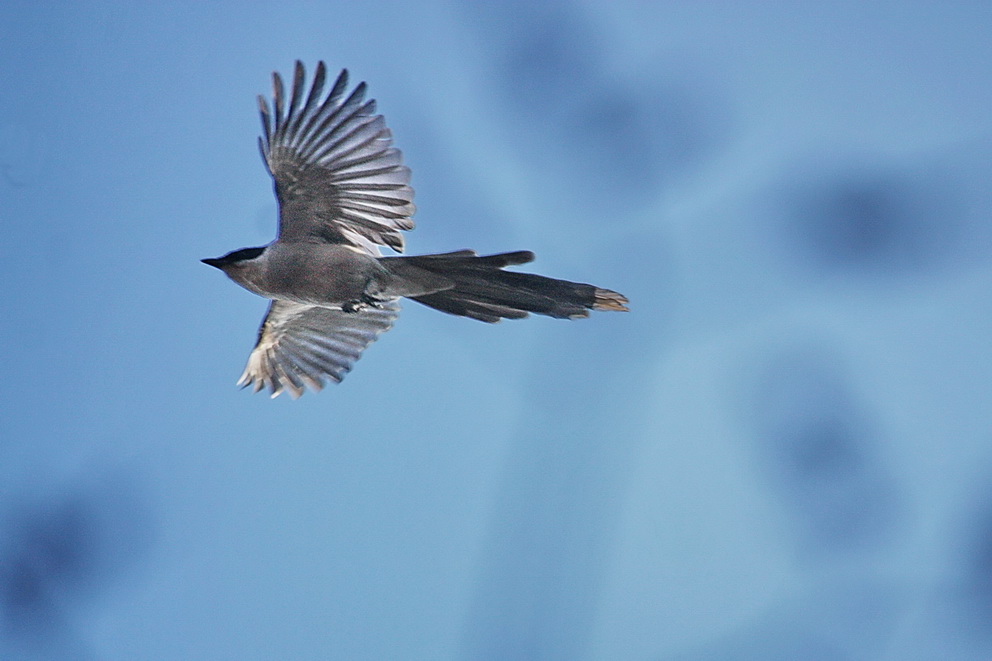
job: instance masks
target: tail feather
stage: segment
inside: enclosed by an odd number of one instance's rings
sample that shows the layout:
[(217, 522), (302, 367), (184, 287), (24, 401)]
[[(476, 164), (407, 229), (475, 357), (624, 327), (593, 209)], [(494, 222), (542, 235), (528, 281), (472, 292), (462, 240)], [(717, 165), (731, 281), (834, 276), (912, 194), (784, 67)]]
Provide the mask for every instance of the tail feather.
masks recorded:
[(390, 259), (402, 259), (412, 266), (443, 276), (455, 284), (452, 288), (412, 297), (415, 301), (444, 312), (492, 323), (504, 318), (522, 318), (534, 313), (559, 318), (586, 318), (591, 310), (627, 311), (627, 299), (619, 293), (587, 284), (570, 282), (533, 274), (501, 270), (506, 266), (527, 263), (534, 259), (533, 252), (521, 251), (476, 257), (474, 251), (459, 251), (454, 253)]

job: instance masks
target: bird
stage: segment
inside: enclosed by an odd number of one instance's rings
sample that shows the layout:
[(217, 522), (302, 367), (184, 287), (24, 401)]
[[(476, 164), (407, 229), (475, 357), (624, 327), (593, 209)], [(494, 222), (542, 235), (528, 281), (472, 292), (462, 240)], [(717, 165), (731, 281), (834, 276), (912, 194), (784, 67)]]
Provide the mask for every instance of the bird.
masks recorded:
[(258, 392), (266, 387), (273, 398), (286, 391), (295, 400), (307, 390), (320, 391), (327, 381), (340, 382), (369, 345), (392, 326), (399, 313), (398, 299), (406, 298), (443, 312), (489, 323), (526, 317), (531, 313), (566, 319), (588, 317), (590, 310), (627, 311), (628, 298), (607, 288), (503, 269), (535, 260), (532, 252), (523, 250), (486, 255), (467, 250), (413, 256), (383, 255), (380, 247), (403, 253), (405, 231), (413, 229), (414, 204), (410, 170), (404, 163), (374, 99), (366, 99), (367, 85), (363, 81), (348, 92), (348, 70), (343, 68), (326, 93), (327, 68), (323, 60), (317, 64), (308, 92), (304, 65), (297, 59), (288, 99), (281, 75), (274, 71), (272, 105), (262, 94), (257, 97), (263, 132), (258, 141), (262, 159), (272, 179), (279, 209), (277, 238), (265, 246), (245, 248), (200, 261), (224, 272), (234, 283), (271, 301), (238, 384)]

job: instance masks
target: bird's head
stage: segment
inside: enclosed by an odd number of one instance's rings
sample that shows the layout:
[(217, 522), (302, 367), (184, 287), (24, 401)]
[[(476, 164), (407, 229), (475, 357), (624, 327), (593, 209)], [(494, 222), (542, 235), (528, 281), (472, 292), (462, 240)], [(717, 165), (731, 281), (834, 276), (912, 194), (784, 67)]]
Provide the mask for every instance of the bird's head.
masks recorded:
[(219, 269), (230, 275), (231, 273), (239, 270), (254, 262), (259, 257), (264, 253), (265, 247), (255, 247), (253, 248), (245, 248), (233, 251), (221, 257), (215, 258), (206, 258), (201, 260), (201, 262)]

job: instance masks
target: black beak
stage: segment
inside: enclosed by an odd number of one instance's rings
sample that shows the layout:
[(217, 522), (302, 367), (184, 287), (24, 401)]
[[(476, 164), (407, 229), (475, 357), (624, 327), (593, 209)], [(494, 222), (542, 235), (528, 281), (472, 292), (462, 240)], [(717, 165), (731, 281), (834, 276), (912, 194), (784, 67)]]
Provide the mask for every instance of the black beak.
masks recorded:
[(222, 264), (222, 260), (217, 258), (206, 258), (200, 260), (201, 262), (214, 267), (220, 269)]

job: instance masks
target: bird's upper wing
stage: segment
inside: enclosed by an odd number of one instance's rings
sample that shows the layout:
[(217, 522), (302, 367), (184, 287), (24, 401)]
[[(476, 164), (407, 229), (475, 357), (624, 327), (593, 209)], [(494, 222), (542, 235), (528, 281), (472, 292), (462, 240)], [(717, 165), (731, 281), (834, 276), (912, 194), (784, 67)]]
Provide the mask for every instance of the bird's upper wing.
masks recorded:
[(303, 394), (305, 385), (317, 391), (323, 387), (325, 377), (339, 383), (366, 347), (376, 339), (379, 334), (389, 329), (398, 315), (399, 307), (395, 301), (386, 302), (381, 308), (367, 308), (353, 313), (340, 310), (312, 306), (281, 300), (272, 302), (260, 328), (256, 345), (249, 357), (245, 370), (238, 382), (242, 387), (253, 386), (255, 393), (267, 386), (274, 397), (286, 389), (294, 399)]
[(375, 100), (364, 101), (366, 85), (362, 82), (348, 96), (344, 95), (348, 82), (347, 70), (342, 70), (326, 96), (324, 92), (326, 66), (319, 61), (309, 93), (304, 100), (305, 75), (303, 65), (297, 60), (287, 110), (283, 82), (277, 72), (273, 74), (273, 107), (271, 111), (264, 97), (258, 96), (264, 135), (258, 139), (262, 156), (275, 182), (275, 190), (280, 206), (280, 240), (318, 240), (334, 243), (347, 243), (378, 255), (377, 245), (385, 245), (401, 252), (403, 248), (402, 230), (413, 229), (413, 189), (409, 186), (410, 170), (403, 165), (400, 151), (392, 146), (391, 134), (381, 115), (375, 115)]

